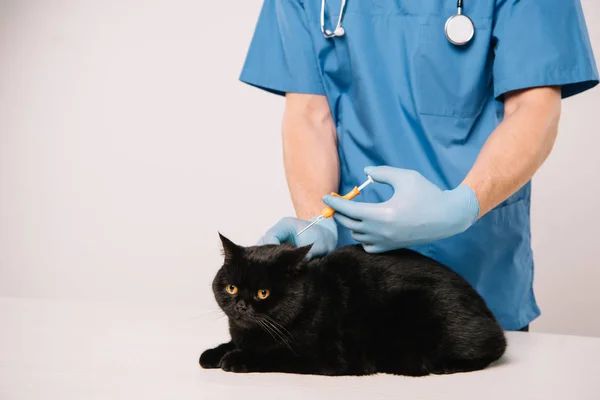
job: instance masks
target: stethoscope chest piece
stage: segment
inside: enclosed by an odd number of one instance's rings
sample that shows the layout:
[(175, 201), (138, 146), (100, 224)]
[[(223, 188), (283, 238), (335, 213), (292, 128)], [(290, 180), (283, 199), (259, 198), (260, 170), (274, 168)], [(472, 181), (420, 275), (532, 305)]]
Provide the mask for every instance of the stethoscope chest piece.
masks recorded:
[(475, 31), (474, 23), (472, 21), (468, 16), (459, 12), (459, 13), (452, 16), (447, 20), (445, 27), (445, 33), (448, 39), (452, 44), (461, 46), (470, 42), (474, 35)]

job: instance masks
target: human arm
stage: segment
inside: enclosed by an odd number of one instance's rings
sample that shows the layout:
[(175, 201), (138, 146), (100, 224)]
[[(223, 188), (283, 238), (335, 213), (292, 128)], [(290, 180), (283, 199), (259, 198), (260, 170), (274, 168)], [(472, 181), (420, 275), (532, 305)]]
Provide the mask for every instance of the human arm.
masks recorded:
[(337, 243), (337, 227), (333, 219), (328, 219), (297, 237), (298, 232), (308, 225), (307, 220), (320, 214), (325, 206), (321, 199), (324, 193), (330, 193), (336, 191), (339, 184), (339, 162), (337, 150), (337, 136), (326, 96), (288, 93), (283, 121), (282, 138), (285, 170), (288, 186), (298, 218), (285, 217), (269, 229), (259, 240), (259, 244), (270, 244), (291, 243), (297, 246), (313, 245), (308, 257), (326, 254), (334, 249)]
[(560, 89), (552, 88), (535, 88), (507, 94), (504, 104), (505, 118), (488, 138), (466, 178), (458, 187), (450, 190), (442, 190), (415, 171), (387, 167), (367, 168), (365, 172), (371, 175), (375, 181), (391, 185), (394, 189), (394, 196), (388, 201), (376, 204), (357, 203), (329, 196), (325, 197), (324, 201), (338, 212), (335, 217), (336, 221), (352, 231), (353, 238), (362, 243), (367, 251), (380, 252), (422, 244), (452, 236), (466, 230), (479, 218), (508, 198), (529, 181), (550, 153), (557, 134), (561, 103)]
[(287, 93), (286, 104), (282, 127), (282, 136), (285, 172), (288, 186), (296, 213), (297, 218), (284, 217), (273, 226), (259, 239), (259, 244), (272, 244), (291, 243), (297, 246), (312, 245), (308, 258), (329, 253), (335, 248), (338, 236), (336, 222), (332, 219), (326, 219), (298, 237), (298, 232), (308, 225), (308, 220), (320, 214), (325, 206), (321, 199), (324, 193), (330, 193), (336, 191), (339, 184), (339, 162), (337, 150), (337, 135), (326, 97), (318, 95)]
[(337, 243), (337, 228), (333, 219), (325, 220), (298, 237), (296, 233), (309, 224), (305, 219), (319, 214), (324, 207), (320, 199), (323, 194), (337, 190), (339, 175), (339, 166), (337, 156), (335, 127), (330, 112), (309, 29), (303, 1), (295, 0), (264, 0), (240, 78), (244, 82), (269, 92), (285, 97), (286, 104), (283, 125), (284, 163), (288, 185), (298, 218), (287, 217), (278, 222), (261, 237), (257, 244), (276, 244), (287, 242), (302, 246), (312, 244), (309, 258), (315, 255), (325, 254), (333, 249)]
[(533, 177), (551, 152), (557, 136), (561, 109), (561, 88), (551, 87), (542, 87), (512, 92), (506, 95), (504, 105), (504, 120), (486, 141), (470, 171), (462, 183), (473, 190), (479, 202), (479, 218), (511, 196)]
[(552, 149), (557, 133), (561, 107), (561, 100), (588, 90), (598, 84), (598, 73), (580, 0), (548, 0), (541, 2), (525, 2), (517, 0), (496, 0), (492, 39), (494, 54), (493, 73), (493, 91), (496, 98), (504, 101), (504, 120), (487, 140), (471, 170), (463, 182), (474, 190), (480, 202), (480, 216), (484, 215), (530, 180)]
[(297, 217), (306, 220), (320, 214), (325, 206), (322, 201), (323, 194), (337, 191), (339, 184), (339, 162), (337, 150), (337, 138), (335, 128), (326, 96), (289, 93), (286, 96), (286, 105), (283, 121), (282, 134), (284, 165), (287, 182)]

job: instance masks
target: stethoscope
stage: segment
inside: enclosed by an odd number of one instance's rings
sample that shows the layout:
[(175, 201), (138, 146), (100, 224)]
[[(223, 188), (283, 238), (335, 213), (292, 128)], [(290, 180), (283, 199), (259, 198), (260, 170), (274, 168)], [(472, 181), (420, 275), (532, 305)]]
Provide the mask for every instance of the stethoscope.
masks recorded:
[[(470, 42), (474, 35), (475, 29), (473, 21), (466, 15), (462, 13), (463, 5), (463, 0), (457, 0), (457, 6), (458, 10), (456, 14), (450, 17), (445, 24), (445, 33), (447, 38), (452, 44), (460, 46), (464, 45)], [(345, 31), (342, 26), (342, 22), (347, 0), (342, 0), (339, 17), (334, 31), (331, 31), (325, 28), (325, 12), (326, 0), (322, 0), (320, 20), (321, 26), (321, 30), (324, 36), (329, 39), (335, 37), (339, 37), (344, 35)]]

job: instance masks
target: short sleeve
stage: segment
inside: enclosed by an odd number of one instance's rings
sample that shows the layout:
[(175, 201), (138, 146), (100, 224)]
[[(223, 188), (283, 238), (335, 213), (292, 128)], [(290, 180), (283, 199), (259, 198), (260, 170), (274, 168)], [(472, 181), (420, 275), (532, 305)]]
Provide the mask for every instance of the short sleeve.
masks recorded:
[(494, 57), (493, 76), (495, 97), (500, 98), (509, 91), (534, 87), (549, 86), (561, 86), (563, 98), (578, 94), (593, 87), (598, 84), (598, 72), (590, 42), (580, 0), (496, 0), (493, 34), (494, 44)]
[(303, 7), (299, 0), (265, 0), (248, 51), (240, 77), (241, 81), (276, 94), (283, 95), (288, 92), (325, 95), (316, 60), (316, 56), (309, 32), (308, 26)]

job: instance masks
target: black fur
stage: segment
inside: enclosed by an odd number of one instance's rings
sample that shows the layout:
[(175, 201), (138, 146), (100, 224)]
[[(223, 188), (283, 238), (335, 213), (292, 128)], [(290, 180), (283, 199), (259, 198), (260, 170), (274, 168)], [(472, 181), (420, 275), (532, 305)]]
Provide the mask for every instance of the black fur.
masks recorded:
[[(362, 375), (385, 373), (413, 376), (473, 371), (483, 369), (503, 355), (506, 347), (504, 332), (480, 296), (464, 279), (448, 268), (416, 252), (401, 250), (380, 254), (368, 254), (359, 246), (342, 247), (325, 257), (304, 261), (309, 248), (295, 248), (287, 245), (251, 247), (239, 247), (221, 235), (224, 250), (225, 262), (213, 281), (213, 291), (219, 305), (229, 318), (231, 341), (204, 352), (200, 358), (201, 366), (235, 372), (279, 372), (330, 375)], [(264, 301), (255, 297), (260, 289), (269, 289), (271, 293)], [(231, 284), (238, 286), (238, 292), (232, 296), (224, 288)]]

